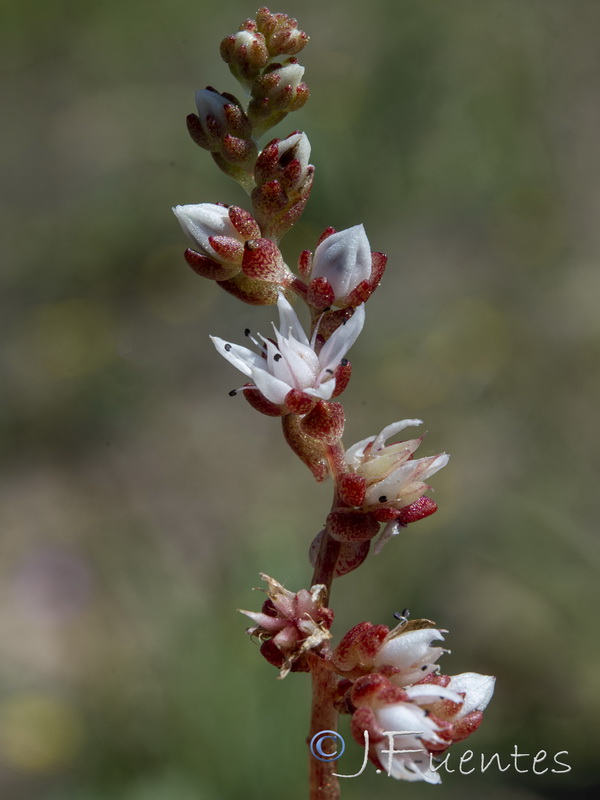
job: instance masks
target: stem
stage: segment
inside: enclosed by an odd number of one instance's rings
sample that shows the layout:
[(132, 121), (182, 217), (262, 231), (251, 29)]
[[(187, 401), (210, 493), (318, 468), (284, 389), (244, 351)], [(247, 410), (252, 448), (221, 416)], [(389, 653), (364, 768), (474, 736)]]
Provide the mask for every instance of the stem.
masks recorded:
[[(326, 586), (327, 592), (325, 603), (329, 605), (331, 587), (335, 574), (335, 570), (341, 546), (340, 542), (332, 538), (326, 525), (324, 531), (312, 579), (311, 585), (322, 584)], [(326, 446), (326, 456), (333, 477), (336, 482), (338, 477), (344, 470), (344, 449), (339, 441), (338, 444)], [(339, 506), (344, 504), (340, 499), (336, 488), (332, 504), (332, 510)]]
[[(322, 657), (313, 655), (311, 659), (313, 695), (309, 743), (314, 735), (324, 730), (337, 731), (338, 713), (333, 704), (333, 696), (337, 681), (335, 674), (330, 670), (326, 662)], [(336, 761), (321, 761), (309, 752), (310, 800), (338, 800), (340, 793), (339, 780), (333, 775), (336, 765)]]
[[(337, 686), (337, 678), (326, 659), (320, 656), (311, 655), (312, 685), (312, 706), (309, 743), (314, 735), (324, 730), (337, 731), (338, 713), (333, 704), (334, 693)], [(338, 800), (340, 796), (339, 780), (334, 775), (336, 761), (321, 761), (309, 753), (310, 800)], [(326, 525), (323, 533), (311, 584), (323, 584), (326, 588), (325, 604), (330, 606), (330, 595), (341, 544), (331, 536)], [(337, 490), (337, 479), (344, 471), (344, 448), (339, 440), (336, 444), (326, 446), (326, 458), (336, 486), (332, 503), (332, 510), (344, 504)]]

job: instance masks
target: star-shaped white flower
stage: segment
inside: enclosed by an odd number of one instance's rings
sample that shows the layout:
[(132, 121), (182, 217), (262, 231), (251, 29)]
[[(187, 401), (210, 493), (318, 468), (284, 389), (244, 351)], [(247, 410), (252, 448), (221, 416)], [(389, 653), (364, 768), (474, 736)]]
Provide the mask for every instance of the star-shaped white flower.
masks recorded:
[(335, 387), (334, 371), (358, 337), (364, 324), (365, 314), (363, 305), (357, 308), (351, 318), (337, 329), (317, 353), (315, 349), (317, 329), (310, 342), (290, 304), (281, 292), (277, 305), (280, 317), (279, 330), (274, 326), (276, 342), (271, 341), (261, 336), (262, 352), (258, 354), (243, 346), (229, 343), (217, 337), (210, 337), (219, 353), (252, 381), (254, 386), (271, 402), (278, 405), (284, 404), (287, 394), (294, 388), (317, 399), (328, 400), (332, 397)]

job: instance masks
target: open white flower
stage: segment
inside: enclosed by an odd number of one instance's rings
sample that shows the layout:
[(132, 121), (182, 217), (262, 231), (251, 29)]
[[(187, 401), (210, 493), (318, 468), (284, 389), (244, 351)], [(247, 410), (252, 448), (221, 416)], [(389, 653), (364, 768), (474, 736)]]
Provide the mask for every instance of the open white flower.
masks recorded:
[(448, 463), (449, 455), (443, 454), (417, 459), (411, 459), (423, 437), (385, 446), (386, 439), (407, 427), (423, 424), (419, 419), (407, 419), (393, 423), (386, 427), (376, 436), (369, 437), (350, 447), (345, 453), (345, 461), (353, 472), (365, 478), (366, 484), (365, 506), (386, 505), (393, 508), (400, 509), (414, 502), (429, 488), (424, 481)]
[(262, 352), (258, 354), (243, 346), (229, 343), (217, 337), (210, 337), (219, 353), (250, 379), (267, 400), (278, 405), (283, 404), (288, 393), (293, 389), (297, 389), (317, 399), (328, 400), (332, 397), (335, 386), (334, 371), (359, 335), (364, 324), (365, 312), (362, 306), (358, 307), (351, 318), (334, 332), (323, 346), (318, 354), (315, 349), (317, 330), (310, 342), (289, 302), (281, 293), (277, 304), (280, 318), (279, 329), (274, 327), (276, 343), (261, 336)]

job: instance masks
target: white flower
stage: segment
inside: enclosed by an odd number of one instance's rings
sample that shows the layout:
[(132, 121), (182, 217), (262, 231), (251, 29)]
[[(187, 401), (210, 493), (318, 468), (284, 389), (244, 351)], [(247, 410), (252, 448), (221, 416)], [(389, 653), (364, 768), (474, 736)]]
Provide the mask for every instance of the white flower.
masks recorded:
[(393, 737), (393, 751), (412, 750), (408, 753), (392, 753), (390, 762), (389, 743), (379, 742), (374, 745), (379, 760), (392, 777), (412, 781), (423, 780), (430, 783), (441, 783), (440, 773), (431, 769), (430, 753), (442, 752), (454, 742), (463, 740), (479, 726), (483, 712), (494, 693), (495, 677), (475, 673), (463, 673), (451, 677), (445, 686), (434, 682), (409, 686), (403, 690), (408, 700), (373, 708), (377, 725), (384, 731), (398, 731), (415, 732)]
[(356, 340), (363, 327), (365, 314), (362, 306), (356, 309), (352, 317), (335, 331), (323, 346), (318, 354), (315, 350), (316, 330), (310, 343), (290, 303), (280, 294), (277, 304), (280, 318), (279, 330), (274, 325), (276, 344), (262, 337), (262, 354), (257, 354), (245, 347), (227, 342), (217, 337), (210, 337), (218, 352), (250, 379), (267, 400), (279, 405), (283, 404), (289, 390), (298, 389), (315, 398), (326, 400), (331, 399), (335, 386), (334, 371), (345, 354)]
[(385, 446), (385, 442), (388, 438), (406, 427), (423, 424), (420, 419), (406, 419), (387, 426), (376, 436), (372, 436), (357, 443), (346, 451), (345, 460), (352, 471), (366, 479), (366, 489), (365, 506), (385, 505), (392, 508), (400, 509), (414, 502), (429, 488), (424, 481), (447, 464), (450, 456), (444, 454), (418, 459), (410, 458), (421, 442), (421, 438)]
[(391, 666), (401, 671), (389, 677), (392, 683), (403, 688), (421, 680), (430, 674), (440, 670), (435, 662), (445, 652), (444, 648), (438, 646), (432, 647), (432, 641), (445, 639), (440, 630), (433, 628), (424, 628), (398, 633), (397, 627), (389, 633), (375, 657), (374, 662), (374, 669), (378, 670), (385, 666)]
[(198, 252), (220, 263), (224, 263), (223, 257), (217, 253), (210, 243), (210, 237), (228, 237), (235, 240), (229, 244), (238, 252), (240, 261), (243, 253), (244, 238), (235, 228), (230, 218), (228, 209), (219, 205), (208, 203), (178, 205), (172, 209), (182, 228), (194, 244)]
[(333, 289), (336, 301), (345, 297), (363, 281), (371, 278), (372, 260), (370, 245), (362, 224), (334, 233), (318, 244), (313, 257), (311, 279), (320, 278), (325, 278)]
[[(442, 729), (423, 709), (411, 702), (398, 702), (374, 709), (376, 723), (384, 731), (399, 731), (414, 732), (414, 734), (397, 735), (390, 741), (391, 736), (373, 746), (382, 766), (391, 777), (411, 781), (423, 780), (433, 784), (441, 783), (441, 776), (430, 769), (430, 755), (424, 744), (424, 740), (436, 746), (444, 743), (437, 733)], [(413, 752), (395, 752), (408, 750)]]

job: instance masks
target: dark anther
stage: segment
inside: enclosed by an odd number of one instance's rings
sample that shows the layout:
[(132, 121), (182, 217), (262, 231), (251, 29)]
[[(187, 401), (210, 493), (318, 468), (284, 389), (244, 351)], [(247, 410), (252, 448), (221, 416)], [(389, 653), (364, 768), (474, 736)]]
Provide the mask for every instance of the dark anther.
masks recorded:
[(425, 664), (426, 665), (422, 665), (421, 669), (422, 671), (426, 671), (428, 669), (429, 665)]
[(408, 608), (404, 608), (402, 612), (394, 612), (393, 616), (394, 616), (395, 619), (408, 621), (407, 620), (410, 615), (410, 611)]
[(227, 352), (231, 351), (232, 347), (232, 345), (228, 343), (224, 345), (224, 348), (226, 352)]
[(247, 328), (244, 330), (244, 334), (246, 337), (250, 336), (251, 331), (249, 330), (251, 329)]
[(325, 371), (329, 374), (333, 375), (334, 373), (335, 372), (331, 369), (326, 369)]
[(228, 392), (229, 396), (235, 396), (237, 393), (237, 389), (236, 391), (235, 389)]
[(387, 502), (387, 496), (383, 495), (379, 497), (379, 501), (380, 503), (384, 503)]
[(282, 356), (280, 353), (278, 353), (274, 355), (274, 360), (277, 361), (281, 360)]
[(346, 367), (349, 363), (349, 360), (345, 358), (343, 358), (340, 363), (342, 364), (340, 365)]

